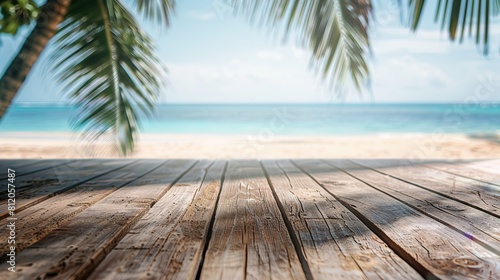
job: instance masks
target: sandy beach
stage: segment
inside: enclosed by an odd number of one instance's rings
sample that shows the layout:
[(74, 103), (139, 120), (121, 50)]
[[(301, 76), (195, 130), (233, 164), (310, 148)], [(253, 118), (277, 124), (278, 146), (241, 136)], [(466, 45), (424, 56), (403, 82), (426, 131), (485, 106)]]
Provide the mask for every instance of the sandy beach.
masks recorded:
[[(131, 158), (219, 158), (224, 159), (247, 158), (257, 159), (276, 158), (396, 158), (419, 159), (462, 159), (495, 158), (500, 156), (500, 135), (472, 136), (461, 134), (382, 134), (355, 136), (282, 136), (240, 135), (153, 134), (142, 135)], [(64, 133), (37, 133), (5, 132), (0, 134), (0, 158), (4, 159), (27, 158), (82, 158), (111, 157), (115, 156), (101, 153), (93, 147), (76, 140), (75, 135)]]

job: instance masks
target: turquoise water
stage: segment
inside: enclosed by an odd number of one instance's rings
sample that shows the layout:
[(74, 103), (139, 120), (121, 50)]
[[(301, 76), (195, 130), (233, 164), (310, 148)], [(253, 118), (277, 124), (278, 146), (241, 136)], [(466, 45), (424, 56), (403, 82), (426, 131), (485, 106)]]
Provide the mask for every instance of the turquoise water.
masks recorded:
[[(493, 133), (500, 132), (500, 105), (429, 104), (386, 104), (302, 105), (275, 104), (271, 105), (158, 105), (154, 117), (143, 121), (141, 132), (152, 133), (244, 134), (267, 133), (289, 135), (334, 135), (388, 133), (432, 133), (436, 132), (457, 133)], [(70, 120), (75, 111), (74, 107), (42, 106), (12, 106), (0, 124), (0, 132), (65, 132), (71, 130)]]

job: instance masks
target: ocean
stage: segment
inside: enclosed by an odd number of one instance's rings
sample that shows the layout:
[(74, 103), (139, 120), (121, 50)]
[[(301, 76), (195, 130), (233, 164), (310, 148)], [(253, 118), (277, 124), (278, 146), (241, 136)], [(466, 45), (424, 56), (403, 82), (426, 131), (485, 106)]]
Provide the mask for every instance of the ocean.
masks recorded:
[[(242, 134), (272, 133), (276, 135), (354, 135), (386, 133), (464, 133), (468, 134), (489, 133), (500, 133), (500, 105), (490, 104), (341, 104), (308, 104), (228, 105), (158, 105), (153, 118), (143, 118), (140, 131), (144, 133), (210, 134), (225, 134), (229, 135)], [(13, 105), (0, 122), (0, 132), (67, 132), (72, 130), (70, 119), (76, 111), (73, 106), (25, 106)]]

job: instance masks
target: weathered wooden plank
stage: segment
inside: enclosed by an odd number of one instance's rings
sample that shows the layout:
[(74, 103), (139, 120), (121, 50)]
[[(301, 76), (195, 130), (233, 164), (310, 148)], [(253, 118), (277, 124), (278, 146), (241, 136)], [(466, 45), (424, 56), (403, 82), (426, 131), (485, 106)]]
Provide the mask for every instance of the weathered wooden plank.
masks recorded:
[(309, 265), (312, 275), (316, 279), (421, 279), (419, 274), (399, 257), (358, 219), (306, 174), (293, 165), (290, 161), (264, 161), (263, 165), (270, 179), (271, 184), (293, 228)]
[[(486, 183), (494, 184), (495, 185), (500, 186), (500, 170), (497, 172), (499, 173), (491, 172), (494, 170), (482, 170), (478, 168), (474, 164), (468, 163), (434, 163), (432, 164), (427, 164), (427, 166), (450, 173), (454, 175), (465, 177)], [(497, 164), (497, 169), (500, 169), (500, 162)]]
[(468, 167), (486, 172), (497, 174), (500, 174), (500, 159), (496, 158), (498, 159), (485, 160), (481, 160), (477, 161), (476, 160), (472, 161), (468, 164)]
[(493, 252), (500, 255), (500, 219), (451, 199), (446, 198), (429, 191), (401, 181), (386, 175), (381, 174), (368, 168), (364, 168), (349, 161), (337, 161), (336, 166), (358, 179), (404, 203), (416, 210), (437, 220), (445, 223), (451, 227), (474, 240)]
[[(53, 231), (43, 239), (26, 249), (17, 256), (16, 276), (25, 279), (30, 279), (50, 277), (60, 279), (85, 278), (126, 233), (130, 227), (144, 215), (150, 207), (167, 191), (171, 184), (193, 165), (194, 161), (190, 160), (178, 160), (169, 162), (145, 176), (138, 179), (115, 191), (98, 202), (70, 219), (70, 221)], [(5, 262), (0, 268), (0, 279), (8, 276)]]
[[(108, 165), (113, 164), (117, 167), (131, 163), (132, 160), (119, 161), (107, 159), (109, 160), (87, 160), (68, 162), (70, 161), (52, 161), (42, 162), (46, 167), (41, 170), (19, 177), (16, 175), (15, 186), (17, 195), (18, 194), (23, 191), (43, 187), (55, 183), (59, 183), (71, 178), (74, 180), (78, 181), (75, 175), (83, 168), (87, 172), (83, 175), (90, 175), (87, 173), (94, 173), (99, 174), (101, 167), (105, 169)], [(4, 193), (8, 192), (4, 187), (0, 191)]]
[(220, 161), (213, 164), (209, 161), (201, 161), (180, 179), (130, 231), (116, 246), (91, 275), (88, 279), (194, 279), (198, 270), (207, 236), (208, 228), (220, 189), (225, 162)]
[(6, 173), (7, 175), (7, 170), (8, 168), (16, 170), (21, 169), (23, 169), (43, 161), (44, 160), (40, 160), (30, 159), (31, 160), (23, 159), (14, 159), (10, 160), (0, 160), (0, 179), (3, 179), (7, 178)]
[(5, 169), (3, 168), (16, 167), (16, 168), (19, 167), (28, 166), (35, 163), (42, 161), (44, 160), (42, 159), (0, 159), (0, 168)]
[[(125, 165), (133, 163), (135, 160), (112, 161), (110, 160), (99, 161), (87, 160), (80, 163), (72, 164), (66, 164), (26, 176), (16, 179), (15, 183), (16, 195), (15, 199), (16, 205), (16, 214), (27, 208), (43, 201), (54, 195), (61, 193), (85, 182), (112, 171), (121, 168)], [(0, 201), (0, 219), (8, 217), (7, 204), (7, 199)]]
[[(86, 209), (104, 197), (121, 187), (158, 167), (161, 162), (144, 160), (132, 165), (128, 165), (123, 168), (111, 172), (77, 186), (70, 190), (46, 200), (15, 215), (17, 219), (16, 226), (18, 230), (16, 234), (16, 247), (19, 252), (42, 238), (80, 212)], [(5, 256), (9, 249), (9, 245), (5, 243), (0, 250), (0, 256)], [(8, 227), (0, 227), (0, 235), (7, 236), (9, 231)]]
[(283, 219), (261, 167), (257, 161), (231, 161), (228, 166), (218, 204), (210, 241), (205, 257), (200, 279), (305, 279), (304, 273)]
[(380, 172), (413, 184), (425, 189), (439, 194), (448, 198), (454, 199), (475, 208), (490, 214), (500, 219), (500, 190), (498, 186), (493, 185), (458, 176), (417, 164), (412, 164), (402, 160), (385, 161), (377, 160), (356, 160), (356, 163), (373, 168)]
[(417, 211), (389, 196), (342, 172), (315, 161), (296, 161), (298, 165), (312, 176), (327, 190), (360, 219), (406, 261), (427, 278), (458, 279), (494, 279), (496, 275), (500, 275), (500, 260), (498, 256), (466, 237), (445, 225)]
[(11, 161), (3, 162), (6, 165), (0, 166), (0, 180), (7, 179), (7, 168), (15, 170), (16, 176), (17, 178), (29, 175), (35, 173), (53, 170), (57, 170), (59, 166), (73, 164), (77, 161), (73, 160), (57, 159), (55, 160), (24, 160), (9, 162)]

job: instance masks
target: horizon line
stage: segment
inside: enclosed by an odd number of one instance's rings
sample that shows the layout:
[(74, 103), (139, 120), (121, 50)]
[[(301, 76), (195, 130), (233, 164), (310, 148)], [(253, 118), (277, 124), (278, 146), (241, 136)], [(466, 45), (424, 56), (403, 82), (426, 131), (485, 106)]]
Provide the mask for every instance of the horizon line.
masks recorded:
[[(334, 106), (345, 105), (449, 105), (460, 104), (464, 105), (487, 104), (500, 104), (500, 100), (491, 100), (493, 101), (481, 102), (472, 104), (462, 101), (450, 101), (408, 102), (394, 101), (372, 102), (303, 102), (305, 103), (297, 102), (226, 102), (212, 102), (208, 103), (200, 102), (189, 102), (167, 103), (158, 103), (154, 105), (192, 105), (215, 106), (219, 106), (223, 105), (232, 106), (236, 105), (241, 106), (270, 105), (289, 105), (293, 106), (308, 105), (322, 105), (329, 106), (336, 105)], [(53, 102), (18, 102), (11, 104), (12, 107), (33, 106), (33, 107), (40, 106), (53, 106), (62, 107), (77, 106), (73, 103)]]

